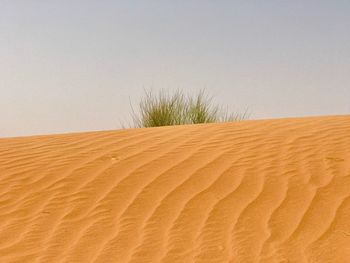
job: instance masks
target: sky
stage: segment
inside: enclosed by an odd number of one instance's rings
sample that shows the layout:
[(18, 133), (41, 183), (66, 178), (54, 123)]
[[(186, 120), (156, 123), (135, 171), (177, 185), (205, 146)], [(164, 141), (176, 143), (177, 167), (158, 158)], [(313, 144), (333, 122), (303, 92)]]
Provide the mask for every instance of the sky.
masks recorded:
[(146, 90), (172, 90), (181, 89), (193, 95), (202, 88), (215, 97), (215, 102), (235, 112), (248, 109), (251, 119), (263, 119), (328, 115), (350, 114), (350, 0), (249, 1), (221, 0), (216, 1), (198, 0), (158, 1), (60, 0), (0, 0), (0, 112), (1, 116), (0, 137), (6, 137), (117, 129), (130, 123), (130, 105), (136, 105)]

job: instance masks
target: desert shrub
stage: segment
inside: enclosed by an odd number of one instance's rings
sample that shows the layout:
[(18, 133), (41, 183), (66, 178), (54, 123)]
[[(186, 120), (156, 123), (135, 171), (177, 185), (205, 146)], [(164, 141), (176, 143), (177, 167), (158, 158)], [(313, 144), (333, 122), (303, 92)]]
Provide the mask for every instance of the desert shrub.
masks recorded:
[(246, 113), (242, 114), (229, 114), (227, 110), (217, 105), (213, 105), (212, 101), (212, 97), (208, 97), (205, 93), (205, 90), (201, 90), (196, 96), (186, 96), (183, 92), (178, 90), (171, 94), (163, 90), (156, 94), (151, 91), (145, 91), (145, 95), (138, 104), (138, 112), (135, 112), (132, 108), (132, 116), (135, 127), (152, 127), (174, 125), (207, 123), (236, 121), (246, 118)]

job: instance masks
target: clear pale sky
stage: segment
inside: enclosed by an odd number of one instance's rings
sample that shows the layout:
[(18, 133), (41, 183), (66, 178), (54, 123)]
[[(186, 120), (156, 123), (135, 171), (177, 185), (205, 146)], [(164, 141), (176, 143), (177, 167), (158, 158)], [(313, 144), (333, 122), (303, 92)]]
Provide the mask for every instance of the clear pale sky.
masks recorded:
[(58, 1), (24, 0), (0, 0), (0, 110), (1, 116), (0, 137), (115, 129), (120, 128), (123, 121), (128, 122), (130, 109), (129, 100), (136, 104), (145, 89), (157, 90), (162, 88), (172, 90), (180, 88), (193, 93), (204, 87), (216, 98), (216, 102), (227, 106), (234, 111), (249, 108), (251, 119), (346, 114), (350, 113), (350, 0), (242, 1), (208, 1), (204, 0), (152, 1), (62, 0)]

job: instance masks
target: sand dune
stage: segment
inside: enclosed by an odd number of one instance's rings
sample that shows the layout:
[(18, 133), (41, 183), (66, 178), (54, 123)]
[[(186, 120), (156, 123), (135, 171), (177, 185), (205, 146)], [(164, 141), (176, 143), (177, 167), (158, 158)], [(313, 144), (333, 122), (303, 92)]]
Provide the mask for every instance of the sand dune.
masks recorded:
[(350, 262), (350, 116), (332, 116), (330, 117), (296, 118), (216, 124), (195, 125), (29, 137), (0, 139), (0, 262), (96, 262), (260, 262), (268, 263), (339, 262)]

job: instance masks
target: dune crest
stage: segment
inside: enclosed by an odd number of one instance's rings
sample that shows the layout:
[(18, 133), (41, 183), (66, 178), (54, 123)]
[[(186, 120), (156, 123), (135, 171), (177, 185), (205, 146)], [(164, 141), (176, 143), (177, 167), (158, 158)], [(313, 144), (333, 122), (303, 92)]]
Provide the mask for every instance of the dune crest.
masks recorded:
[(350, 116), (330, 116), (325, 117), (295, 118), (153, 128), (0, 139), (0, 262), (36, 262), (40, 263), (69, 262), (141, 262), (260, 262), (267, 263), (350, 262)]

